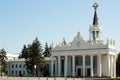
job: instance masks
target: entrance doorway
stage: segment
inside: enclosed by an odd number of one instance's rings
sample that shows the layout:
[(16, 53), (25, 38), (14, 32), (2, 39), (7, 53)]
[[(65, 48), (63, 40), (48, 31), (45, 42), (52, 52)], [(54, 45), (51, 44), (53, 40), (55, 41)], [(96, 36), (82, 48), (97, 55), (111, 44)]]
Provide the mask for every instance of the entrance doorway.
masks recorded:
[(81, 71), (82, 73), (82, 69), (81, 68), (77, 68), (77, 75), (78, 77), (82, 76)]
[(86, 71), (85, 72), (87, 77), (90, 77), (91, 73), (90, 74), (91, 70), (90, 72), (91, 69), (90, 68), (86, 68)]

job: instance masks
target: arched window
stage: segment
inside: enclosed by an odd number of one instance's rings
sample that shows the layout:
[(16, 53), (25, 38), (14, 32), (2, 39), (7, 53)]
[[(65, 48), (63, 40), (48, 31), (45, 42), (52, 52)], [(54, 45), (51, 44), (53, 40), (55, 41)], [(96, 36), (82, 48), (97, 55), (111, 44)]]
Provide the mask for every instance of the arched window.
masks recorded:
[(93, 40), (95, 40), (95, 31), (92, 31), (93, 36)]
[(86, 66), (90, 66), (90, 56), (86, 56), (85, 59), (85, 64)]

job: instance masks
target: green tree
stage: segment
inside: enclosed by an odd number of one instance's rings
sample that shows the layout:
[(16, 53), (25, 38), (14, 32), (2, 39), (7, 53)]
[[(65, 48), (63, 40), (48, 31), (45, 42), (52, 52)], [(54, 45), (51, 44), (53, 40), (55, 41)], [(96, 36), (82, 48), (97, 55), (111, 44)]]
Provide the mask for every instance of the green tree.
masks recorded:
[[(28, 45), (28, 47), (24, 46), (23, 45), (22, 54), (21, 53), (20, 57), (25, 58), (26, 68), (28, 72), (29, 73), (33, 75), (34, 75), (38, 76), (38, 72), (39, 73), (43, 71), (46, 64), (45, 63), (44, 57), (42, 57), (42, 48), (41, 44), (38, 39), (37, 36), (36, 38), (31, 45)], [(36, 70), (34, 66), (36, 65)]]
[(1, 75), (2, 77), (2, 73), (6, 73), (7, 65), (7, 61), (6, 63), (7, 58), (5, 49), (3, 47), (0, 51), (0, 61), (1, 71)]
[(120, 76), (120, 52), (119, 52), (117, 57), (116, 64), (116, 75), (119, 76)]
[(28, 51), (28, 47), (27, 49), (26, 45), (24, 45), (21, 53), (23, 53), (19, 55), (19, 58), (23, 58), (27, 59), (29, 56)]
[(45, 47), (45, 51), (43, 53), (44, 57), (50, 57), (51, 56), (50, 52), (52, 48), (51, 45), (49, 48), (47, 43), (46, 41)]

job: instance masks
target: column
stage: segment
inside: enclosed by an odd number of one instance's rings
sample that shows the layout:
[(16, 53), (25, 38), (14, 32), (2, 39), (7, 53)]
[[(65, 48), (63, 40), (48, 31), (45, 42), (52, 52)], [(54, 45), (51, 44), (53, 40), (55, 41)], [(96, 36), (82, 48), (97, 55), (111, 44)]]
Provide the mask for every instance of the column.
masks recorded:
[(114, 56), (114, 77), (116, 77), (116, 56)]
[(110, 77), (110, 56), (111, 55), (107, 54), (107, 76)]
[(110, 58), (110, 74), (111, 72), (110, 76), (113, 77), (113, 64), (114, 66), (113, 61), (113, 55), (111, 55)]
[(91, 55), (91, 71), (90, 69), (91, 73), (91, 77), (93, 77), (93, 55)]
[(64, 76), (67, 77), (67, 68), (68, 58), (69, 57), (65, 56), (65, 60), (64, 67)]
[(57, 76), (58, 74), (58, 68), (57, 61), (58, 63), (57, 58), (57, 56), (54, 61), (55, 61), (55, 75), (53, 76)]
[(101, 66), (101, 54), (99, 54), (98, 57), (98, 76), (101, 77), (101, 69), (102, 71)]
[(51, 76), (53, 76), (53, 70), (54, 58), (55, 57), (51, 56), (52, 59), (51, 64)]
[(58, 76), (61, 76), (61, 56), (58, 56)]
[(75, 77), (75, 56), (73, 54), (72, 59), (72, 76)]
[(82, 55), (83, 59), (83, 77), (85, 77), (85, 55)]

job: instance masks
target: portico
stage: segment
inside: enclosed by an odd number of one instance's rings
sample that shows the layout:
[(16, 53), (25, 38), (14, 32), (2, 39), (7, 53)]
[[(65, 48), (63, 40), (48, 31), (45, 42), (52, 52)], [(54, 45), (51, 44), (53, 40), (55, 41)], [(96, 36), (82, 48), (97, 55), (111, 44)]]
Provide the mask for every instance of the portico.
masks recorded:
[[(54, 59), (53, 62), (51, 65), (55, 65), (56, 66), (52, 66), (51, 72), (56, 72), (57, 70), (57, 73), (54, 73), (50, 76), (71, 76), (76, 77), (74, 76), (81, 77), (92, 77), (96, 76), (94, 77), (108, 76), (110, 77), (111, 76), (115, 77), (116, 75), (114, 69), (117, 66), (111, 64), (113, 64), (113, 59), (116, 57), (112, 55), (104, 55), (106, 54), (98, 55), (89, 55), (85, 54), (87, 55), (75, 55), (69, 56), (71, 55), (61, 56), (54, 56), (55, 61)], [(101, 58), (103, 59), (105, 56), (107, 59), (111, 59), (110, 60), (105, 62), (106, 65), (102, 64), (103, 60), (102, 61)], [(107, 70), (105, 72), (104, 69), (106, 66)], [(109, 62), (109, 66), (108, 64)], [(109, 57), (110, 56), (112, 57)], [(55, 62), (56, 61), (58, 62)]]

